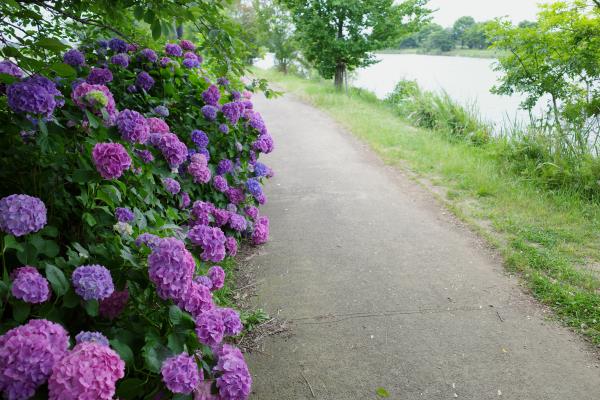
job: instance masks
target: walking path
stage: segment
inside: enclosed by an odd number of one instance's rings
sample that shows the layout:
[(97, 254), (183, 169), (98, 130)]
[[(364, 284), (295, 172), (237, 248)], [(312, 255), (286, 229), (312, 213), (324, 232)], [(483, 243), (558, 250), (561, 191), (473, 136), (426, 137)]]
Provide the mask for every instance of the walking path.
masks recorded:
[(271, 240), (251, 261), (258, 273), (257, 305), (272, 314), (291, 321), (293, 335), (268, 337), (262, 352), (255, 352), (248, 357), (254, 380), (253, 399), (376, 399), (376, 390), (383, 386), (393, 399), (433, 399), (598, 400), (600, 396), (600, 368), (590, 346), (568, 330), (547, 319), (543, 311), (504, 270), (501, 263), (475, 235), (455, 221), (426, 191), (398, 172), (387, 167), (325, 114), (287, 95), (275, 100), (256, 99), (256, 107), (262, 114), (276, 140), (276, 150), (266, 161), (277, 173), (267, 186), (268, 203), (262, 211), (271, 218)]

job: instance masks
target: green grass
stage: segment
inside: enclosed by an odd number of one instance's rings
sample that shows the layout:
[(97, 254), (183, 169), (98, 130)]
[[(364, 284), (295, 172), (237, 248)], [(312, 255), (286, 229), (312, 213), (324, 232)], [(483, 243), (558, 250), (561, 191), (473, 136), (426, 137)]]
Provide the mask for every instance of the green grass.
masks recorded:
[[(552, 307), (564, 323), (587, 336), (596, 344), (600, 344), (600, 205), (567, 190), (552, 192), (541, 188), (535, 182), (516, 175), (501, 159), (502, 143), (495, 141), (475, 146), (464, 141), (453, 140), (445, 134), (414, 127), (400, 117), (391, 107), (368, 92), (354, 89), (348, 94), (334, 92), (331, 82), (307, 80), (270, 71), (257, 70), (256, 74), (280, 85), (285, 90), (327, 112), (356, 136), (367, 143), (388, 163), (408, 170), (445, 188), (447, 194), (443, 199), (451, 210), (474, 227), (501, 252), (510, 271), (519, 273), (524, 282), (541, 302)], [(591, 272), (587, 267), (596, 265), (596, 272)]]
[(412, 49), (387, 49), (378, 51), (375, 53), (384, 54), (418, 54), (429, 55), (448, 56), (459, 57), (482, 58), (488, 58), (493, 59), (498, 58), (500, 54), (498, 50), (488, 49), (455, 49), (448, 52), (435, 51), (431, 50), (410, 48)]

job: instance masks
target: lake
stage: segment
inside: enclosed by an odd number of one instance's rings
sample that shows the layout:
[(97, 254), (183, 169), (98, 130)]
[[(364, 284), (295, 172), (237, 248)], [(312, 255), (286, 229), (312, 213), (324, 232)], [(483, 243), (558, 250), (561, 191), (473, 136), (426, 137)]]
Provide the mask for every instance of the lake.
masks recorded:
[[(489, 93), (490, 88), (497, 83), (499, 74), (493, 70), (493, 65), (496, 61), (492, 59), (405, 54), (377, 54), (376, 58), (381, 62), (354, 72), (349, 79), (353, 86), (367, 89), (375, 93), (378, 97), (383, 98), (392, 91), (398, 81), (404, 79), (416, 80), (423, 89), (434, 91), (446, 91), (452, 98), (465, 105), (475, 104), (483, 119), (500, 126), (504, 123), (514, 121), (529, 122), (528, 112), (518, 109), (523, 97), (518, 95), (508, 96), (500, 96)], [(273, 65), (273, 56), (269, 54), (266, 58), (255, 63), (258, 67), (267, 68)], [(538, 113), (542, 111), (542, 107), (538, 107), (534, 112)]]

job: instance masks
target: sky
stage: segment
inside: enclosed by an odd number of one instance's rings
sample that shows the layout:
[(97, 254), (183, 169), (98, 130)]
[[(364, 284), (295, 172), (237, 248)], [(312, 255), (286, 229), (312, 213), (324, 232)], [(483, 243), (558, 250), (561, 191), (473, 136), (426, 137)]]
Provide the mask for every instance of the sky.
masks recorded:
[(462, 16), (469, 15), (474, 17), (476, 21), (483, 21), (502, 16), (508, 16), (513, 22), (517, 23), (525, 19), (532, 20), (536, 17), (537, 5), (542, 0), (430, 0), (428, 8), (433, 9), (440, 9), (433, 16), (435, 22), (443, 26), (451, 26), (455, 20)]

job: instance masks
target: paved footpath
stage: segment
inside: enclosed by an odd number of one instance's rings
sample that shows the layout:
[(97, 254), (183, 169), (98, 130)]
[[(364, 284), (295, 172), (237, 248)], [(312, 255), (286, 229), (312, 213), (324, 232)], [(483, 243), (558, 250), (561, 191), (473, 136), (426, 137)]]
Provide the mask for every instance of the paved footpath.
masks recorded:
[(269, 400), (306, 399), (375, 399), (377, 387), (384, 387), (393, 399), (431, 399), (600, 400), (600, 361), (580, 338), (547, 318), (545, 313), (504, 270), (501, 263), (475, 235), (455, 221), (427, 192), (397, 171), (383, 165), (370, 151), (322, 112), (288, 95), (275, 100), (256, 99), (256, 107), (263, 115), (276, 142), (276, 151), (265, 158), (277, 174), (267, 185), (268, 203), (263, 210), (271, 219), (271, 239), (250, 262), (256, 266), (258, 282), (256, 304), (272, 314), (291, 321), (292, 335), (267, 338), (262, 352), (255, 352), (247, 357), (255, 380), (252, 399)]

